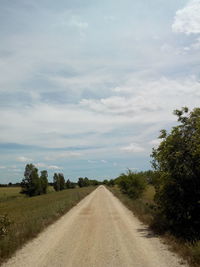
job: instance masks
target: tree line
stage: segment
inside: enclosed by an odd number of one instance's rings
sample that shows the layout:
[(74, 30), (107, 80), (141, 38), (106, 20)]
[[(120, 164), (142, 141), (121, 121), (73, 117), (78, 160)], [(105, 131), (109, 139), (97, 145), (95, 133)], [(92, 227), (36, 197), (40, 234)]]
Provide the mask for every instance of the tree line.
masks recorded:
[[(25, 166), (24, 177), (20, 185), (21, 185), (22, 190), (21, 191), (22, 194), (25, 194), (31, 197), (47, 193), (48, 184), (49, 185), (53, 186), (54, 190), (57, 191), (61, 191), (67, 189), (72, 189), (78, 186), (80, 187), (95, 186), (105, 183), (94, 179), (90, 179), (86, 177), (85, 178), (79, 177), (77, 183), (73, 182), (68, 179), (65, 182), (64, 174), (62, 173), (54, 173), (53, 178), (53, 183), (49, 182), (48, 179), (48, 174), (47, 170), (42, 170), (39, 175), (37, 167), (34, 164), (30, 163), (32, 164), (28, 164)], [(106, 184), (109, 183), (106, 179), (105, 181)]]

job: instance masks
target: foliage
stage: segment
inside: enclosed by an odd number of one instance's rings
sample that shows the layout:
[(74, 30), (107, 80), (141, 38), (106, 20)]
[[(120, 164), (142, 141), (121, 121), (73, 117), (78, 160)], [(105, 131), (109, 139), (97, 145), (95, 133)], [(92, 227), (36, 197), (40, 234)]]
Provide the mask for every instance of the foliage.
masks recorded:
[(102, 183), (96, 180), (88, 180), (90, 181), (90, 185), (95, 186), (100, 185)]
[(110, 186), (114, 186), (115, 185), (115, 181), (112, 179), (109, 180), (107, 185)]
[(87, 177), (83, 178), (81, 176), (78, 180), (78, 183), (79, 187), (86, 187), (90, 185), (90, 181)]
[(64, 175), (61, 173), (54, 173), (53, 180), (53, 186), (55, 190), (56, 191), (60, 191), (65, 189), (65, 182)]
[(47, 193), (48, 183), (48, 172), (46, 170), (42, 170), (44, 171), (41, 171), (41, 176), (40, 177), (41, 181), (41, 185), (42, 193), (45, 194)]
[(154, 149), (152, 154), (153, 160), (152, 164), (157, 173), (157, 182), (155, 199), (159, 207), (160, 213), (165, 219), (168, 224), (169, 229), (178, 236), (191, 240), (200, 240), (200, 158), (200, 108), (195, 109), (189, 113), (188, 108), (184, 108), (181, 110), (175, 110), (174, 114), (178, 116), (178, 121), (180, 124), (172, 128), (171, 132), (167, 134), (166, 130), (162, 130), (160, 137), (162, 141), (157, 149)]
[(60, 190), (64, 190), (65, 188), (65, 182), (64, 175), (61, 173), (59, 173), (58, 176), (59, 176), (60, 184)]
[(122, 192), (129, 195), (130, 198), (136, 199), (141, 197), (146, 187), (146, 182), (144, 176), (140, 173), (135, 173), (130, 170), (128, 170), (127, 173), (122, 173), (117, 179), (117, 183), (119, 186)]
[(66, 189), (70, 189), (75, 188), (75, 183), (72, 182), (68, 179), (66, 182)]
[(32, 164), (27, 164), (25, 168), (24, 177), (22, 180), (21, 185), (22, 189), (21, 193), (31, 196), (34, 196), (46, 193), (47, 188), (48, 184), (47, 176), (48, 177), (47, 171), (42, 171), (41, 173), (41, 177), (39, 177), (38, 173), (38, 169)]

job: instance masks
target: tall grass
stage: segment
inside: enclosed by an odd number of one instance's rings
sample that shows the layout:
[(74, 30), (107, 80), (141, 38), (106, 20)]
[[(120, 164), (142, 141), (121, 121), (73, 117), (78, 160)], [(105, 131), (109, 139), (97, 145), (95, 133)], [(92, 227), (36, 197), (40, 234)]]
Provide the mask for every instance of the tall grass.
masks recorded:
[(8, 229), (8, 233), (4, 236), (0, 236), (0, 263), (11, 255), (28, 240), (34, 237), (48, 225), (53, 222), (62, 215), (79, 202), (83, 198), (94, 190), (97, 187), (85, 187), (83, 188), (78, 188), (65, 190), (58, 192), (52, 192), (45, 195), (38, 196), (30, 198), (19, 194), (19, 190), (17, 194), (17, 188), (13, 189), (7, 187), (7, 194), (5, 189), (3, 190), (5, 194), (4, 194), (0, 203), (0, 214), (2, 215), (7, 214), (8, 218), (11, 220), (11, 224)]

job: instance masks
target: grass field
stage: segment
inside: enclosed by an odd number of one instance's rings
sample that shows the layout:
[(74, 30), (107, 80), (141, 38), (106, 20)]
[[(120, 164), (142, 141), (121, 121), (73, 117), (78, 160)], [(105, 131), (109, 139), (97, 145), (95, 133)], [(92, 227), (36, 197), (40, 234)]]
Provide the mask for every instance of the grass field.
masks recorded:
[(11, 200), (22, 197), (22, 195), (20, 193), (21, 188), (19, 187), (0, 187), (0, 203), (6, 201)]
[[(3, 202), (16, 199), (22, 198), (26, 198), (26, 196), (22, 194), (20, 194), (21, 188), (22, 187), (0, 187), (0, 203)], [(49, 186), (47, 192), (50, 193), (55, 192), (55, 191), (52, 186)]]
[[(113, 186), (115, 187), (110, 187), (108, 188), (114, 195), (120, 199), (122, 203), (126, 206), (143, 222), (148, 225), (151, 225), (154, 215), (154, 209), (152, 209), (153, 205), (155, 204), (154, 201), (155, 190), (153, 186), (148, 186), (141, 199), (134, 200), (132, 199), (127, 195), (122, 193), (117, 186)], [(187, 243), (174, 237), (174, 236), (169, 233), (167, 233), (161, 237), (163, 237), (163, 242), (169, 245), (170, 249), (178, 254), (188, 261), (191, 266), (200, 267), (200, 242), (199, 242), (195, 244)]]
[(23, 245), (26, 241), (35, 236), (43, 229), (48, 225), (53, 222), (81, 200), (83, 198), (94, 190), (97, 187), (85, 187), (83, 188), (78, 188), (65, 190), (57, 192), (53, 192), (52, 188), (49, 188), (50, 193), (43, 195), (30, 198), (20, 194), (20, 188), (0, 188), (0, 214), (2, 215), (7, 214), (12, 223), (8, 228), (8, 233), (4, 237), (0, 237), (0, 263), (5, 259), (9, 257), (18, 248)]

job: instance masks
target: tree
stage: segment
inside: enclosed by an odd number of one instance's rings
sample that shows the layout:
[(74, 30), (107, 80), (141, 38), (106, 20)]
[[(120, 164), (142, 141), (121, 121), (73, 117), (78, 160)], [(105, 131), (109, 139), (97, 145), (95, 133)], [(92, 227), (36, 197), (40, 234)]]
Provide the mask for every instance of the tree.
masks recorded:
[(26, 194), (30, 196), (40, 195), (42, 192), (41, 181), (38, 175), (38, 169), (32, 164), (27, 164), (25, 168), (24, 177), (22, 180), (21, 185), (22, 189), (21, 193)]
[(64, 175), (61, 173), (54, 173), (53, 180), (53, 186), (55, 190), (56, 191), (60, 191), (65, 189), (65, 182)]
[(190, 112), (186, 107), (181, 110), (175, 110), (174, 113), (178, 118), (179, 125), (172, 128), (171, 132), (167, 134), (166, 130), (162, 130), (160, 137), (162, 141), (157, 149), (154, 149), (152, 154), (153, 160), (152, 164), (159, 177), (159, 183), (157, 183), (156, 194), (155, 199), (159, 207), (160, 213), (166, 219), (169, 229), (178, 236), (191, 240), (200, 240), (200, 179), (200, 108), (197, 108)]
[(64, 190), (65, 188), (65, 182), (64, 175), (61, 173), (58, 174), (59, 178), (60, 186), (60, 190)]
[(115, 185), (115, 181), (112, 179), (111, 178), (108, 182), (108, 186), (114, 186)]
[(86, 176), (84, 179), (84, 186), (86, 187), (90, 185), (90, 181)]
[(75, 188), (75, 183), (72, 182), (68, 179), (66, 182), (66, 188), (69, 189)]
[(54, 173), (53, 180), (53, 186), (55, 191), (60, 191), (60, 178), (58, 174), (56, 173)]
[(90, 181), (90, 185), (95, 186), (100, 184), (100, 182), (94, 179), (95, 180), (88, 180)]
[(40, 175), (41, 183), (42, 193), (45, 194), (47, 193), (48, 183), (48, 172), (46, 170), (42, 170), (44, 171), (41, 171), (41, 177)]
[(108, 183), (109, 183), (107, 179), (106, 178), (103, 182), (104, 185), (108, 185)]
[(80, 187), (84, 187), (84, 180), (81, 176), (78, 180), (78, 186)]

